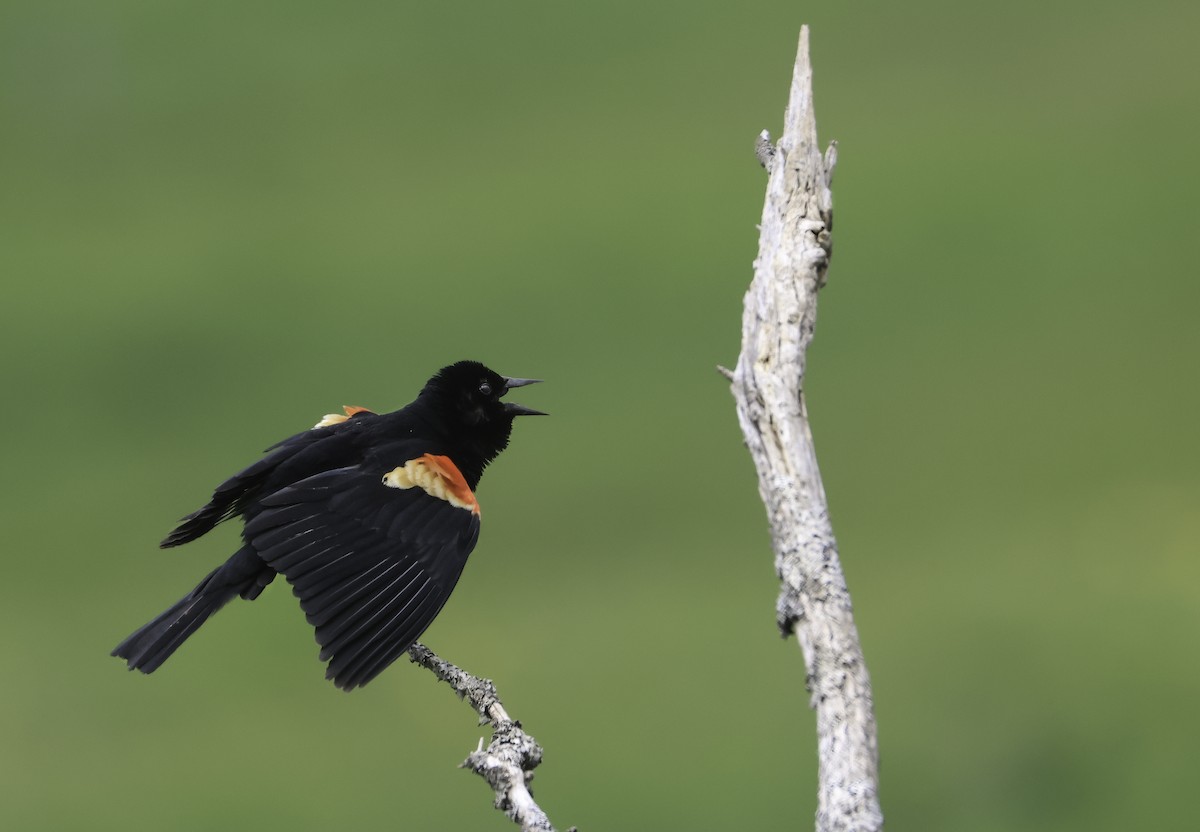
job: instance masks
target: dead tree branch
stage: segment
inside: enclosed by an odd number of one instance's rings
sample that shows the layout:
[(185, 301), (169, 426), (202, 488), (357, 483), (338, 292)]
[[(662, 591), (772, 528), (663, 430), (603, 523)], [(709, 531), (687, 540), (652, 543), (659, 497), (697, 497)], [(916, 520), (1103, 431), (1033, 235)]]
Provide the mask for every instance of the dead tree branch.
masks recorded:
[(492, 740), (485, 749), (481, 739), (478, 747), (461, 765), (484, 778), (494, 791), (496, 807), (525, 832), (555, 832), (546, 815), (534, 800), (529, 785), (533, 777), (533, 769), (542, 762), (542, 748), (531, 736), (522, 730), (520, 723), (511, 719), (504, 708), (493, 683), (489, 680), (477, 677), (442, 659), (422, 644), (414, 643), (408, 650), (411, 661), (429, 670), (440, 680), (446, 683), (480, 715), (480, 724), (489, 724), (493, 730)]
[(817, 832), (877, 832), (883, 823), (878, 797), (878, 751), (870, 683), (852, 614), (851, 598), (843, 575), (815, 454), (803, 392), (807, 351), (814, 334), (818, 290), (824, 285), (831, 251), (832, 199), (830, 186), (837, 153), (834, 144), (823, 157), (818, 146), (812, 96), (807, 27), (802, 28), (782, 137), (774, 148), (764, 132), (756, 144), (756, 156), (769, 172), (754, 278), (745, 298), (741, 354), (730, 378), (739, 421), (758, 474), (759, 491), (767, 510), (781, 589), (777, 605), (777, 619), (784, 636), (795, 633), (803, 651), (811, 706), (816, 710), (819, 764)]

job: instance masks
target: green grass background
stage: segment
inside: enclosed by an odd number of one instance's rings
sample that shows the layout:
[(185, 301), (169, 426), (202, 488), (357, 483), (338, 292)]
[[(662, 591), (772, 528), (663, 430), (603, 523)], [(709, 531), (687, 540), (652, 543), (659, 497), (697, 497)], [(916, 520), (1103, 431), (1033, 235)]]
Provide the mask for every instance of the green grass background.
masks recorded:
[(180, 551), (158, 552), (156, 542), (222, 478), (342, 403), (390, 409), (408, 401), (433, 369), (464, 356), (549, 382), (520, 396), (553, 418), (524, 423), (480, 487), (486, 529), (463, 581), (425, 641), (449, 658), (496, 680), (510, 709), (547, 748), (535, 792), (556, 823), (591, 830), (809, 828), (815, 805), (815, 744), (798, 646), (775, 635), (772, 556), (753, 474), (717, 364), (735, 361), (765, 179), (751, 152), (759, 129), (779, 130), (800, 23), (811, 23), (821, 140), (839, 139), (836, 247), (810, 364), (809, 399), (816, 441), (876, 696), (889, 830), (1110, 830), (1187, 827), (1198, 763), (1200, 475), (1197, 471), (1197, 222), (1200, 6), (1178, 2), (743, 4), (707, 2), (506, 3), (44, 2), (0, 6), (0, 379), (3, 391), (3, 579), (0, 583), (0, 825), (11, 830), (507, 829), (483, 782), (455, 768), (484, 732), (450, 692), (405, 662), (352, 696), (324, 683), (311, 633), (285, 585), (223, 611), (155, 677), (130, 676), (107, 652), (233, 550), (233, 526)]

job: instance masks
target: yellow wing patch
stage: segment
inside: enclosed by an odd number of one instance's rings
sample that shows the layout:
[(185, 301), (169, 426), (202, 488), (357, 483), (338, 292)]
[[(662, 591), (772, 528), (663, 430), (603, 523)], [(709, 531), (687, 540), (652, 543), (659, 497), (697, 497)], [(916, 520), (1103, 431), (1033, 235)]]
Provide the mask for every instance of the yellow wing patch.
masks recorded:
[(475, 515), (480, 515), (480, 508), (476, 498), (462, 474), (449, 457), (427, 454), (409, 461), (384, 475), (383, 484), (389, 487), (404, 489), (419, 487), (427, 493), (456, 507), (471, 511)]
[(356, 414), (361, 412), (370, 413), (374, 412), (366, 408), (354, 406), (342, 406), (346, 415), (338, 414), (326, 414), (314, 427), (313, 429), (343, 423)]

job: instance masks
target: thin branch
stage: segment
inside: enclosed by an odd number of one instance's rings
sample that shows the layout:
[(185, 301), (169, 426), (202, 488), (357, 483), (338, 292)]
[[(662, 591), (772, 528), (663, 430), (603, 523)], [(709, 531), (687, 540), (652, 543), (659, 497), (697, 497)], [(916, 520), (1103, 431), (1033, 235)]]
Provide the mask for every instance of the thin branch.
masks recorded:
[(480, 715), (480, 724), (489, 724), (493, 730), (492, 740), (485, 749), (481, 738), (478, 748), (468, 756), (462, 765), (485, 779), (495, 792), (495, 807), (501, 810), (525, 832), (555, 832), (546, 815), (534, 800), (529, 785), (533, 777), (533, 769), (542, 762), (543, 750), (534, 738), (522, 730), (520, 723), (511, 719), (503, 706), (493, 683), (489, 680), (477, 677), (442, 659), (422, 644), (414, 643), (408, 650), (411, 661), (429, 670), (440, 680), (446, 683)]
[(770, 173), (760, 229), (760, 246), (753, 280), (745, 298), (742, 348), (731, 383), (740, 425), (757, 469), (760, 494), (767, 510), (781, 589), (777, 604), (777, 621), (784, 635), (795, 634), (803, 650), (811, 708), (816, 709), (819, 765), (817, 832), (877, 832), (883, 823), (878, 797), (878, 752), (870, 682), (853, 619), (849, 592), (843, 575), (816, 458), (803, 392), (807, 354), (815, 329), (817, 292), (824, 285), (831, 251), (832, 199), (830, 184), (837, 149), (832, 145), (823, 157), (817, 144), (807, 26), (801, 32), (783, 134), (773, 148), (764, 130), (756, 144), (756, 155)]

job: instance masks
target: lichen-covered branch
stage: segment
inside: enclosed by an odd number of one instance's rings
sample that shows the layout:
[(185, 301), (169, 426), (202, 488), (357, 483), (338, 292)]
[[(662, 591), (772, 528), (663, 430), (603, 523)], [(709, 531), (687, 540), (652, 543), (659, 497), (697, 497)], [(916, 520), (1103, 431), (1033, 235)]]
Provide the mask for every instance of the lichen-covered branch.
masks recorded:
[(422, 644), (414, 643), (408, 650), (411, 661), (429, 670), (440, 680), (445, 682), (480, 715), (480, 724), (489, 724), (493, 730), (492, 740), (485, 749), (481, 738), (478, 748), (467, 757), (462, 766), (483, 777), (494, 790), (496, 808), (501, 810), (525, 832), (555, 832), (546, 815), (534, 800), (529, 785), (533, 777), (533, 769), (542, 762), (542, 749), (533, 737), (523, 731), (519, 722), (512, 720), (504, 709), (493, 683), (489, 680), (477, 677), (442, 659)]
[(777, 604), (777, 620), (784, 635), (795, 634), (803, 650), (811, 706), (816, 710), (819, 765), (817, 824), (818, 832), (877, 832), (883, 823), (878, 797), (878, 755), (871, 687), (852, 614), (851, 600), (842, 571), (814, 449), (803, 392), (807, 350), (814, 335), (818, 289), (824, 286), (831, 252), (832, 200), (830, 187), (836, 156), (835, 145), (823, 156), (818, 145), (813, 109), (807, 26), (802, 28), (782, 137), (774, 148), (765, 134), (758, 138), (755, 155), (769, 172), (754, 278), (745, 298), (741, 354), (730, 378), (740, 425), (757, 469), (760, 494), (767, 510), (781, 589)]

